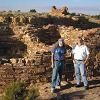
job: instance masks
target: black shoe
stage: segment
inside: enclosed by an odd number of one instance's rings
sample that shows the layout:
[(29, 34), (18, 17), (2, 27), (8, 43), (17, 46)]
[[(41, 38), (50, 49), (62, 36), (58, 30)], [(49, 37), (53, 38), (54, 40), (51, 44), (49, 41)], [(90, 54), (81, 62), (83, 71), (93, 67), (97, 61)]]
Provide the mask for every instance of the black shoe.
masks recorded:
[(84, 86), (84, 89), (87, 90), (89, 89), (89, 86)]
[(75, 87), (77, 88), (81, 87), (80, 83), (78, 86), (78, 83)]

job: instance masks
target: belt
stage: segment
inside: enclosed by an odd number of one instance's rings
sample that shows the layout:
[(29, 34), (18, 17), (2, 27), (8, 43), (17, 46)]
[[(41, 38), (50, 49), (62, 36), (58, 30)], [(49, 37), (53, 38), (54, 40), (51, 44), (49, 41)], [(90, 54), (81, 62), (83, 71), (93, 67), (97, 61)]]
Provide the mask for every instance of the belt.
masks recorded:
[(57, 61), (65, 61), (63, 60), (54, 60)]
[(84, 60), (80, 60), (74, 59), (78, 61), (82, 61)]

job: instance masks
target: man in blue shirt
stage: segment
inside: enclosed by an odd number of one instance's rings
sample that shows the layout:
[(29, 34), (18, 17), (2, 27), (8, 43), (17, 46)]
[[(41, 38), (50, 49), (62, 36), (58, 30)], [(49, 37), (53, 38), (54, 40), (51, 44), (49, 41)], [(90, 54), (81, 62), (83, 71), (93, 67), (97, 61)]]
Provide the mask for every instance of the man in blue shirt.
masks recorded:
[(58, 40), (58, 41), (54, 46), (51, 52), (52, 54), (51, 59), (53, 71), (52, 76), (52, 81), (51, 92), (54, 92), (55, 88), (59, 86), (59, 89), (61, 84), (62, 71), (64, 66), (64, 62), (65, 56), (64, 56), (66, 52), (65, 43), (64, 45), (64, 41), (62, 38)]

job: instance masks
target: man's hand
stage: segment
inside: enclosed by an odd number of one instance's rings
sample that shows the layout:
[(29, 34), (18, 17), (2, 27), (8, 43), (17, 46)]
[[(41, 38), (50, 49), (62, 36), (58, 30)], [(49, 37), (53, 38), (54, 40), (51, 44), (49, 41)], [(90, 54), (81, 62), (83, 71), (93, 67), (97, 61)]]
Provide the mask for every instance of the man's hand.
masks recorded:
[(76, 60), (73, 60), (73, 63), (76, 64)]
[(51, 67), (54, 68), (54, 65), (52, 63)]
[(85, 60), (83, 62), (85, 66), (87, 64), (87, 60)]
[(83, 63), (86, 64), (86, 61), (84, 59)]

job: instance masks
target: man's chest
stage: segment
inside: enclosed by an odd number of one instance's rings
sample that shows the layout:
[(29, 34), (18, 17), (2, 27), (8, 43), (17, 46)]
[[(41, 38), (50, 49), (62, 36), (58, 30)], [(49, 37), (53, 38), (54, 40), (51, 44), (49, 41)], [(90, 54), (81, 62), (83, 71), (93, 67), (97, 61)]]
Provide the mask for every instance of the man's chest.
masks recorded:
[(65, 52), (63, 48), (58, 48), (55, 50), (55, 54), (63, 54)]
[(83, 46), (77, 46), (75, 49), (75, 53), (85, 53), (85, 47)]

